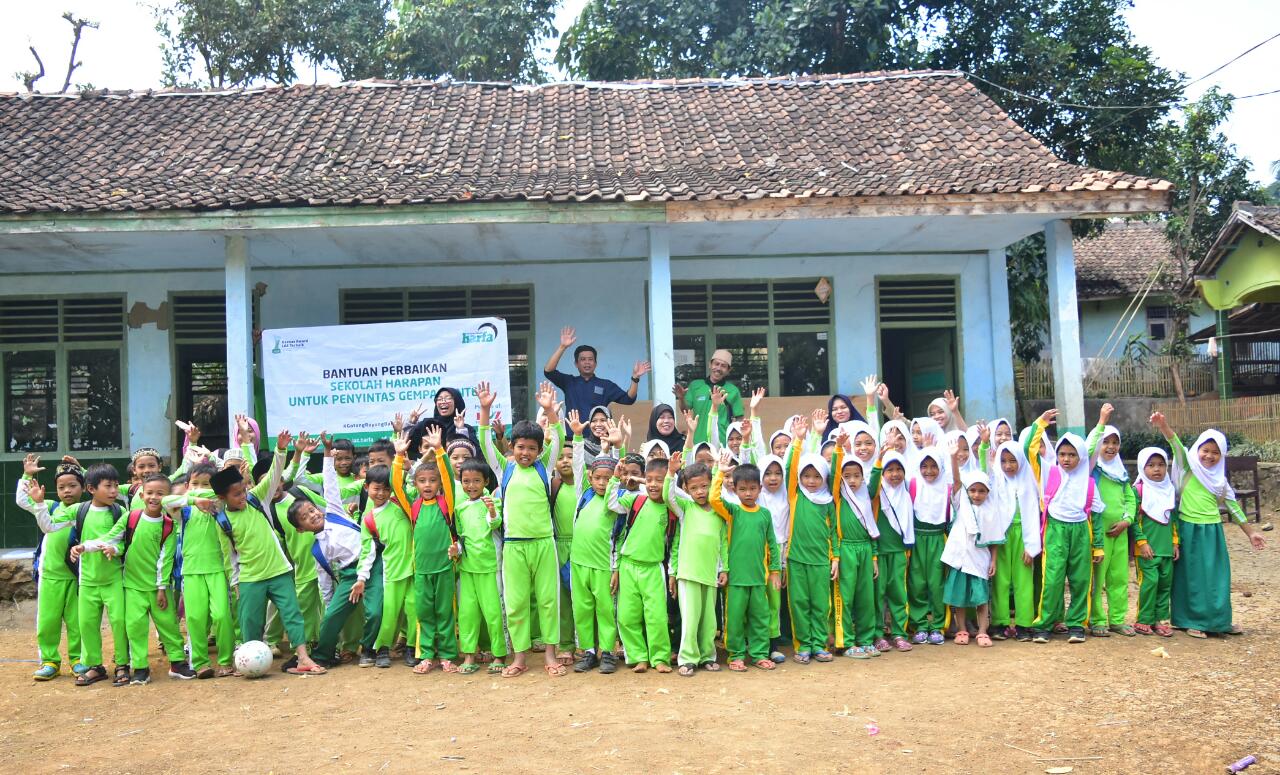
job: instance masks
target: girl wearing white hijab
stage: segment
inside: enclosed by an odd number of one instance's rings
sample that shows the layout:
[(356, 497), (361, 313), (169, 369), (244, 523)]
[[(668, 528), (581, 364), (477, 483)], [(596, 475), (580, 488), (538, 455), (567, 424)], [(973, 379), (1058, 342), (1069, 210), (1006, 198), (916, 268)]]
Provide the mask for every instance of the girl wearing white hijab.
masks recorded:
[(1230, 596), (1230, 563), (1218, 508), (1221, 502), (1247, 535), (1254, 549), (1261, 550), (1265, 543), (1262, 533), (1248, 523), (1226, 474), (1225, 461), (1228, 446), (1225, 436), (1217, 430), (1205, 430), (1188, 451), (1173, 432), (1162, 414), (1156, 413), (1151, 416), (1151, 423), (1166, 436), (1174, 453), (1174, 482), (1180, 491), (1177, 528), (1180, 541), (1180, 559), (1175, 562), (1171, 606), (1172, 627), (1186, 629), (1189, 636), (1201, 638), (1210, 633), (1241, 633), (1240, 628), (1233, 623)]
[(942, 397), (937, 398), (930, 402), (927, 412), (945, 431), (962, 430), (967, 426), (958, 409), (958, 397), (949, 389), (944, 392)]
[(1107, 637), (1111, 631), (1130, 637), (1137, 633), (1127, 622), (1129, 562), (1130, 553), (1129, 532), (1137, 508), (1136, 497), (1120, 454), (1121, 434), (1116, 427), (1108, 424), (1113, 408), (1108, 402), (1102, 406), (1098, 424), (1089, 434), (1086, 445), (1093, 464), (1092, 473), (1104, 509), (1093, 521), (1094, 532), (1102, 534), (1103, 558), (1094, 570), (1091, 610), (1090, 635), (1097, 637)]
[(911, 442), (908, 446), (907, 460), (914, 465), (919, 459), (921, 453), (925, 448), (932, 447), (945, 448), (947, 432), (943, 430), (939, 424), (930, 417), (921, 417), (913, 420), (911, 424)]
[[(774, 455), (766, 455), (759, 461), (762, 488), (757, 503), (769, 510), (772, 517), (775, 535), (780, 551), (783, 573), (786, 573), (787, 542), (790, 534), (790, 506), (785, 479), (786, 465), (781, 457)], [(766, 583), (765, 588), (771, 609), (770, 633), (771, 639), (771, 659), (776, 663), (785, 662), (785, 657), (781, 652), (781, 614), (783, 610), (783, 591)]]
[[(946, 581), (944, 596), (946, 604), (952, 607), (958, 621), (964, 621), (965, 608), (976, 608), (978, 628), (976, 642), (981, 647), (989, 647), (993, 644), (987, 632), (990, 620), (990, 590), (989, 579), (995, 572), (995, 546), (1004, 542), (1004, 537), (999, 531), (999, 510), (991, 497), (988, 477), (982, 472), (969, 471), (959, 476), (963, 490), (957, 497), (958, 504), (956, 517), (942, 554), (942, 561), (953, 569)], [(953, 639), (957, 645), (967, 645), (970, 633), (961, 626)]]
[(846, 453), (838, 442), (833, 458), (840, 480), (840, 495), (835, 501), (835, 521), (840, 556), (839, 579), (834, 588), (834, 598), (837, 606), (834, 621), (836, 625), (835, 642), (837, 648), (847, 648), (844, 653), (848, 657), (862, 659), (879, 656), (881, 652), (873, 645), (876, 637), (875, 613), (876, 541), (879, 535), (869, 488), (869, 467), (855, 456)]
[(1167, 638), (1174, 634), (1169, 622), (1173, 571), (1179, 552), (1175, 511), (1177, 507), (1177, 490), (1172, 481), (1168, 455), (1158, 447), (1146, 447), (1137, 455), (1137, 481), (1135, 489), (1139, 499), (1139, 508), (1131, 531), (1134, 536), (1139, 596), (1136, 630), (1141, 635), (1157, 634)]
[(858, 458), (868, 471), (874, 466), (878, 449), (877, 434), (870, 424), (860, 421), (851, 421), (841, 425), (839, 430), (847, 434), (851, 449), (852, 456)]
[(838, 576), (838, 557), (836, 553), (833, 498), (828, 486), (829, 466), (819, 454), (801, 453), (808, 430), (807, 424), (802, 420), (792, 426), (793, 439), (786, 460), (786, 479), (791, 511), (791, 523), (787, 546), (787, 585), (796, 661), (807, 665), (811, 659), (823, 662), (830, 662), (833, 656), (826, 649), (830, 608), (831, 583)]
[(888, 444), (897, 452), (905, 455), (911, 446), (911, 435), (906, 423), (900, 420), (891, 420), (880, 427), (879, 440), (881, 446)]
[(946, 626), (946, 607), (943, 601), (944, 571), (941, 557), (946, 541), (946, 531), (951, 517), (952, 489), (946, 457), (937, 446), (930, 446), (922, 450), (915, 471), (908, 485), (912, 496), (914, 517), (913, 527), (915, 544), (909, 559), (907, 579), (910, 623), (915, 632), (911, 642), (917, 645), (928, 643), (939, 645), (945, 642), (943, 631)]
[[(998, 446), (991, 468), (992, 491), (1006, 541), (997, 552), (996, 572), (993, 582), (992, 621), (994, 629), (992, 637), (999, 640), (1014, 637), (1023, 642), (1032, 640), (1030, 629), (1035, 617), (1034, 576), (1034, 562), (1041, 552), (1041, 507), (1039, 487), (1022, 445), (1012, 439)], [(1011, 589), (1014, 601), (1014, 611), (1011, 619), (1009, 605)]]
[(880, 463), (872, 472), (870, 492), (872, 498), (880, 498), (876, 524), (880, 533), (877, 546), (877, 558), (879, 573), (876, 579), (876, 623), (883, 621), (886, 608), (889, 616), (888, 637), (880, 637), (874, 644), (877, 651), (886, 651), (891, 647), (888, 638), (893, 638), (893, 647), (900, 651), (910, 651), (912, 647), (906, 636), (908, 622), (907, 567), (907, 553), (915, 544), (913, 505), (907, 480), (908, 462), (900, 453), (890, 451), (883, 454)]
[[(1090, 475), (1085, 442), (1077, 434), (1066, 433), (1059, 440), (1055, 449), (1057, 462), (1045, 471), (1042, 478), (1046, 514), (1043, 533), (1043, 580), (1040, 613), (1032, 626), (1034, 643), (1048, 643), (1050, 628), (1063, 619), (1064, 585), (1070, 588), (1071, 604), (1065, 615), (1069, 643), (1084, 643), (1093, 565), (1102, 559), (1101, 531), (1092, 530), (1092, 515), (1101, 512), (1104, 507), (1096, 492), (1096, 484)], [(1044, 434), (1037, 434), (1030, 442), (1029, 458), (1037, 457)]]

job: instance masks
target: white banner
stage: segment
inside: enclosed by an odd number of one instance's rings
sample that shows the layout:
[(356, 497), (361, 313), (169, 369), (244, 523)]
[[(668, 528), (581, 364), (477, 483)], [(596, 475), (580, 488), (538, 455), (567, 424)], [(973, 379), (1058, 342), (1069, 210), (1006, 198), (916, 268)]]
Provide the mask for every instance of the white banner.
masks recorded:
[(467, 405), (467, 421), (474, 425), (479, 412), (474, 389), (479, 381), (489, 381), (498, 394), (493, 410), (505, 419), (512, 418), (506, 324), (499, 318), (460, 319), (266, 330), (262, 337), (268, 438), (282, 428), (316, 434), (323, 430), (361, 446), (391, 435), (391, 419), (396, 412), (407, 414), (422, 404), (424, 417), (435, 413), (434, 396), (441, 387), (453, 387), (462, 393)]

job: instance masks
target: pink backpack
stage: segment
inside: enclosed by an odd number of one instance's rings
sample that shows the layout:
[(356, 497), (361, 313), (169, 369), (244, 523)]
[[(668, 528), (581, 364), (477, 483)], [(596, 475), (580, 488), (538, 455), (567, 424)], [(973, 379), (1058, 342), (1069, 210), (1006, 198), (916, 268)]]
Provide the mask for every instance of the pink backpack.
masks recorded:
[[(945, 515), (945, 523), (949, 523), (951, 520), (952, 499), (951, 501), (952, 491), (951, 493), (952, 485), (948, 484), (947, 487), (946, 510)], [(917, 492), (917, 480), (913, 478), (909, 481), (908, 485), (909, 495), (912, 502), (914, 504)]]
[[(1042, 542), (1047, 525), (1049, 505), (1062, 484), (1062, 473), (1060, 468), (1055, 465), (1050, 467), (1045, 481), (1041, 525), (1041, 532)], [(1096, 481), (1089, 476), (1087, 487), (1087, 494), (1084, 509), (1087, 515), (1091, 514), (1092, 508), (1096, 494)]]

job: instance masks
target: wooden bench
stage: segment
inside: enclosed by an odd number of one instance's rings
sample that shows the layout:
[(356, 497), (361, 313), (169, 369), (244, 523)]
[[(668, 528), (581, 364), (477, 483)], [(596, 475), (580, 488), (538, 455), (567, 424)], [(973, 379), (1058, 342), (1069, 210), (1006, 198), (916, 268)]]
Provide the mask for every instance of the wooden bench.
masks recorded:
[[(1237, 457), (1227, 456), (1225, 463), (1227, 477), (1236, 493), (1237, 499), (1247, 517), (1250, 511), (1247, 507), (1248, 501), (1252, 500), (1253, 506), (1253, 519), (1256, 523), (1261, 521), (1260, 506), (1260, 492), (1258, 463), (1260, 459), (1256, 456), (1241, 456)], [(1225, 518), (1230, 519), (1224, 506), (1221, 511)], [(1244, 483), (1244, 487), (1238, 486), (1237, 481)]]

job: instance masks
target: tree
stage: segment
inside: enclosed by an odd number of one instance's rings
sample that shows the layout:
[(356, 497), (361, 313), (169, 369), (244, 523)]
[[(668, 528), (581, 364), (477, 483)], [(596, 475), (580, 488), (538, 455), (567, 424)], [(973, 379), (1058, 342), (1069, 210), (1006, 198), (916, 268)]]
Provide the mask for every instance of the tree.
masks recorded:
[[(71, 86), (72, 76), (75, 70), (82, 66), (83, 62), (76, 60), (78, 47), (85, 29), (99, 29), (99, 23), (85, 18), (76, 17), (70, 12), (66, 12), (61, 16), (72, 26), (72, 39), (66, 72), (63, 84), (58, 93), (66, 93)], [(18, 72), (13, 75), (23, 81), (26, 92), (34, 92), (35, 83), (46, 74), (44, 63), (34, 45), (29, 45), (29, 49), (38, 66), (38, 71)], [(86, 85), (78, 85), (78, 88), (86, 88)]]
[(535, 82), (543, 80), (543, 73), (538, 65), (535, 46), (538, 41), (554, 34), (553, 17), (558, 0), (395, 0), (397, 22), (390, 31), (388, 42), (392, 71), (399, 77), (435, 77), (447, 75), (464, 80), (505, 80)]
[(1274, 181), (1267, 185), (1262, 194), (1263, 198), (1268, 204), (1275, 205), (1280, 205), (1280, 160), (1271, 162), (1270, 169)]

